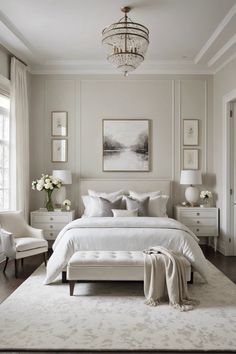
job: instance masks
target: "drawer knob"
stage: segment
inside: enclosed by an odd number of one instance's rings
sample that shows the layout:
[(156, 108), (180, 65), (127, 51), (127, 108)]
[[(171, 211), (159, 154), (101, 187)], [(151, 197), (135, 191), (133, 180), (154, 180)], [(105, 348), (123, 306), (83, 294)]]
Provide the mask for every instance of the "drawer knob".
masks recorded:
[(201, 214), (198, 212), (197, 215), (198, 216)]
[(200, 224), (200, 221), (198, 219), (197, 224)]
[(53, 233), (50, 233), (50, 236), (53, 236)]
[(50, 225), (50, 228), (53, 228), (53, 225)]
[(199, 232), (199, 229), (196, 229), (197, 232)]
[(50, 220), (53, 220), (53, 217), (51, 217)]

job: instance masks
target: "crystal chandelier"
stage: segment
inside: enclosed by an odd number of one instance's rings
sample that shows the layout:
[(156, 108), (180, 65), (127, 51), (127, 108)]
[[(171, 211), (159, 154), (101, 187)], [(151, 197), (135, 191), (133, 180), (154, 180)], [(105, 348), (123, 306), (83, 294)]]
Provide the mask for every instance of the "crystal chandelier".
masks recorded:
[(120, 19), (117, 23), (114, 23), (107, 27), (102, 31), (102, 43), (106, 45), (107, 53), (107, 57), (108, 61), (127, 76), (128, 72), (135, 70), (142, 62), (143, 60), (149, 44), (149, 30), (144, 26), (138, 23), (132, 21), (126, 14), (130, 11), (130, 7), (124, 7), (120, 10), (125, 13), (125, 16)]

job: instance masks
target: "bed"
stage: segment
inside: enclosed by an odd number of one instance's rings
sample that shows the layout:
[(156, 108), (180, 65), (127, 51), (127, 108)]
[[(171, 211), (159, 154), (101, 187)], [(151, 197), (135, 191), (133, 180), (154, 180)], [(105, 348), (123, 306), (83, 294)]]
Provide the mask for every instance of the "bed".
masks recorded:
[[(171, 249), (185, 256), (190, 262), (194, 270), (200, 273), (203, 278), (207, 280), (208, 274), (207, 262), (199, 246), (197, 237), (185, 226), (179, 222), (171, 218), (165, 217), (120, 217), (116, 218), (110, 217), (95, 217), (93, 218), (80, 218), (75, 220), (66, 226), (59, 234), (53, 246), (54, 251), (48, 263), (45, 284), (51, 284), (65, 267), (73, 254), (78, 251), (84, 251), (88, 250), (99, 251), (141, 251), (150, 247), (158, 245)], [(120, 180), (116, 182), (113, 180), (84, 180), (80, 182), (80, 195), (86, 194), (88, 189), (93, 189), (99, 191), (113, 191), (119, 189), (142, 191), (151, 191), (159, 189), (164, 193), (171, 195), (171, 185), (170, 181), (146, 180)], [(172, 209), (170, 199), (168, 210)], [(82, 213), (82, 204), (80, 204), (80, 212)]]

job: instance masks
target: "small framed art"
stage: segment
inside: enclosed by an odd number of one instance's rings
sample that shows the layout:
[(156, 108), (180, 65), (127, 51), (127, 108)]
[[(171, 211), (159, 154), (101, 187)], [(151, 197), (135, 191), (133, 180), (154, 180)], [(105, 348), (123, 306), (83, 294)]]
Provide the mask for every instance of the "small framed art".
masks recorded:
[(52, 158), (52, 162), (67, 162), (68, 154), (68, 143), (66, 139), (52, 139), (52, 145), (51, 150)]
[(103, 119), (103, 171), (141, 171), (146, 172), (150, 170), (150, 121), (147, 119)]
[(53, 111), (51, 114), (51, 132), (52, 136), (59, 137), (67, 136), (68, 134), (68, 112), (64, 111)]
[(186, 170), (198, 170), (198, 149), (184, 149), (183, 152), (183, 169)]
[(186, 146), (197, 146), (199, 143), (198, 138), (199, 140), (198, 133), (199, 127), (199, 123), (198, 119), (184, 119), (183, 124), (183, 145)]

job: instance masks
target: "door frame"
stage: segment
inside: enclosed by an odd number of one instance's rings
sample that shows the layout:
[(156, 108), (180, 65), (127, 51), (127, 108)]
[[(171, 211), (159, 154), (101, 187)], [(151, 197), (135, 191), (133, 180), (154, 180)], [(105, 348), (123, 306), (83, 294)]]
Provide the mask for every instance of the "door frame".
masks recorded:
[(230, 122), (229, 118), (230, 104), (231, 102), (236, 100), (236, 88), (223, 97), (223, 146), (222, 150), (223, 156), (223, 164), (222, 187), (223, 194), (222, 197), (221, 224), (221, 229), (224, 236), (225, 241), (225, 255), (236, 255), (236, 243), (233, 237), (233, 244), (228, 242), (229, 237), (228, 236), (229, 234), (232, 238), (231, 231), (232, 231), (231, 204), (230, 188), (231, 188), (230, 181), (231, 183), (230, 148), (231, 141), (230, 136)]

